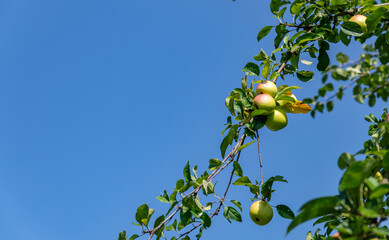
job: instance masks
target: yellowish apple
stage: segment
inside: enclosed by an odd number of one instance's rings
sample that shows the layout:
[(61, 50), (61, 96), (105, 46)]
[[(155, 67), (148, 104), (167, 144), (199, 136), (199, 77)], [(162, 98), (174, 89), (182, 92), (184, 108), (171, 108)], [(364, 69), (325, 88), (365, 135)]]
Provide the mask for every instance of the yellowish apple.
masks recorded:
[(263, 115), (267, 115), (271, 114), (274, 110), (276, 106), (276, 103), (273, 97), (269, 95), (265, 94), (260, 94), (255, 97), (253, 101), (253, 104), (256, 109), (263, 110)]
[(267, 224), (272, 220), (273, 214), (273, 210), (271, 206), (265, 201), (255, 201), (251, 206), (249, 211), (250, 217), (254, 223), (255, 223), (262, 226)]
[(288, 122), (287, 116), (284, 110), (280, 109), (275, 109), (271, 114), (267, 116), (267, 119), (265, 124), (267, 127), (269, 129), (273, 131), (277, 131), (282, 129), (287, 126)]
[(277, 93), (277, 86), (271, 81), (263, 81), (257, 85), (256, 92), (258, 94), (267, 94), (273, 97), (275, 97)]

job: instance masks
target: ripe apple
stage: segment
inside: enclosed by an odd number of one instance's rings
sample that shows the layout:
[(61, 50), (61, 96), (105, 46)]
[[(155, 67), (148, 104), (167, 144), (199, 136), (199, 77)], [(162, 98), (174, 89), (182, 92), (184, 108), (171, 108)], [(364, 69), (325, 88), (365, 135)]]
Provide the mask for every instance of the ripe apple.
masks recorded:
[(385, 122), (389, 122), (389, 114), (388, 114), (385, 119)]
[(274, 110), (276, 106), (276, 103), (273, 97), (269, 95), (265, 94), (260, 94), (255, 97), (253, 101), (254, 107), (256, 107), (256, 108), (264, 111), (263, 115), (267, 115), (271, 114)]
[(349, 21), (354, 22), (361, 26), (363, 32), (366, 33), (367, 31), (367, 26), (366, 21), (367, 17), (362, 15), (355, 15), (349, 19)]
[(277, 93), (277, 87), (273, 82), (269, 81), (263, 81), (257, 85), (256, 92), (258, 94), (267, 94), (273, 97), (275, 97)]
[(273, 211), (271, 206), (265, 201), (255, 201), (251, 206), (249, 211), (250, 217), (254, 223), (255, 223), (262, 226), (268, 224), (271, 220), (273, 216)]
[(335, 234), (330, 237), (332, 238), (336, 238), (341, 239), (340, 234), (338, 231), (336, 234), (335, 232)]
[[(281, 106), (283, 106), (288, 103), (292, 103), (292, 102), (285, 100), (278, 100), (277, 103)], [(293, 94), (292, 94), (288, 96), (292, 97), (295, 101), (297, 101), (297, 97)]]
[(271, 114), (267, 116), (267, 119), (265, 124), (267, 127), (269, 129), (273, 131), (277, 131), (282, 129), (287, 126), (288, 120), (285, 111), (281, 109), (275, 109)]

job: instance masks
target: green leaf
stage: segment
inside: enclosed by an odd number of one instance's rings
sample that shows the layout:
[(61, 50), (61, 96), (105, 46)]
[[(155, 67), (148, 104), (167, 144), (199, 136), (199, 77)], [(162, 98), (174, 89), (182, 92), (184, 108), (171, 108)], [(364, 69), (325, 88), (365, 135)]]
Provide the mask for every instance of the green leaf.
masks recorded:
[(228, 141), (228, 134), (223, 140), (220, 147), (222, 159), (223, 158), (225, 157), (225, 153), (229, 144)]
[(384, 155), (382, 163), (382, 168), (383, 166), (384, 171), (389, 171), (389, 151)]
[(389, 236), (389, 228), (388, 230), (387, 226), (383, 226), (385, 227), (378, 228), (374, 227), (373, 229), (372, 227), (372, 232), (376, 234), (381, 237), (385, 237)]
[(128, 240), (133, 240), (139, 237), (139, 235), (135, 234), (131, 236)]
[(236, 175), (240, 177), (244, 176), (243, 175), (243, 171), (240, 165), (237, 161), (234, 161), (233, 164), (235, 176)]
[(241, 204), (239, 201), (235, 200), (231, 200), (232, 203), (239, 208), (239, 209), (242, 213), (242, 209)]
[(389, 184), (384, 184), (380, 185), (376, 188), (374, 190), (370, 195), (369, 198), (380, 198), (385, 195), (389, 193)]
[(303, 82), (308, 82), (314, 79), (313, 78), (314, 73), (311, 71), (299, 71), (297, 72), (296, 72), (298, 79), (302, 81)]
[(176, 185), (175, 189), (181, 192), (180, 190), (185, 186), (185, 181), (183, 179), (179, 179), (176, 183)]
[(173, 224), (166, 226), (166, 231), (175, 231), (177, 228), (177, 219), (175, 219), (173, 223)]
[(360, 86), (361, 85), (356, 85), (353, 89), (353, 96), (356, 101), (361, 104), (365, 103), (363, 101), (364, 98), (363, 97), (362, 90)]
[(259, 110), (254, 110), (251, 114), (250, 116), (252, 117), (261, 115), (265, 115), (267, 113), (268, 115), (268, 110), (258, 109)]
[(324, 48), (320, 48), (319, 51), (318, 61), (317, 68), (319, 71), (323, 71), (326, 70), (330, 62), (329, 56)]
[(240, 214), (235, 208), (228, 206), (227, 205), (224, 209), (224, 213), (223, 214), (227, 220), (233, 220), (238, 222), (242, 222), (242, 219)]
[(349, 61), (349, 57), (343, 53), (339, 52), (338, 54), (337, 52), (336, 58), (339, 63), (343, 64), (348, 62)]
[(119, 233), (119, 235), (118, 240), (127, 240), (127, 237), (125, 229), (124, 231)]
[(191, 182), (191, 176), (190, 169), (189, 160), (183, 170), (184, 179), (185, 179), (187, 183)]
[(273, 26), (265, 26), (267, 27), (263, 27), (259, 32), (257, 36), (258, 43), (261, 39), (262, 39), (268, 35), (271, 30)]
[(169, 197), (166, 191), (167, 190), (164, 190), (164, 194), (155, 198), (159, 199), (158, 200), (164, 203), (170, 203)]
[(373, 32), (376, 28), (377, 26), (384, 14), (388, 12), (388, 10), (384, 8), (381, 7), (381, 8), (376, 9), (374, 12), (370, 13), (366, 20), (367, 28), (369, 33)]
[(365, 120), (368, 122), (374, 123), (378, 123), (378, 121), (376, 117), (372, 114), (368, 114), (370, 115), (365, 116)]
[(278, 12), (281, 5), (281, 0), (271, 0), (270, 5), (270, 9), (272, 13), (276, 14)]
[(351, 41), (351, 36), (350, 36), (346, 34), (342, 31), (341, 30), (339, 34), (341, 42), (345, 45), (348, 46)]
[[(160, 224), (161, 223), (165, 220), (165, 216), (163, 215), (162, 215), (156, 219), (154, 223), (154, 228), (158, 227)], [(161, 228), (155, 233), (157, 237), (158, 236), (162, 236), (161, 235), (164, 230), (164, 223)]]
[(203, 219), (203, 224), (204, 228), (209, 228), (211, 226), (211, 222), (212, 223), (210, 218), (206, 212), (203, 212), (201, 216), (202, 221)]
[(285, 93), (295, 89), (301, 89), (300, 87), (296, 86), (288, 86), (290, 87), (286, 87), (282, 89), (283, 90), (278, 89), (277, 97), (275, 99), (276, 101), (278, 96), (284, 95), (283, 94)]
[(368, 101), (368, 105), (371, 107), (373, 107), (374, 106), (376, 102), (376, 98), (373, 92), (369, 97)]
[(364, 181), (370, 172), (377, 164), (378, 163), (376, 159), (367, 159), (361, 162), (355, 162), (349, 166), (349, 167), (344, 174), (341, 180), (339, 187), (340, 190), (345, 190), (359, 187)]
[(237, 153), (238, 152), (242, 150), (253, 143), (257, 141), (254, 141), (256, 140), (252, 141), (243, 145), (242, 145), (237, 149)]
[(327, 215), (327, 216), (322, 217), (316, 220), (313, 224), (313, 226), (314, 226), (321, 223), (327, 222), (332, 220), (336, 220), (337, 218), (335, 216), (331, 215)]
[(278, 96), (276, 100), (276, 101), (280, 100), (284, 100), (290, 102), (295, 103), (295, 99), (294, 98), (287, 95), (281, 95), (283, 96)]
[(277, 176), (272, 177), (267, 180), (262, 186), (261, 191), (262, 196), (263, 194), (263, 198), (267, 199), (267, 201), (269, 201), (271, 200), (272, 186), (274, 181), (288, 182), (281, 176), (277, 175)]
[(296, 39), (296, 44), (302, 45), (301, 44), (309, 41), (313, 41), (317, 40), (321, 38), (320, 35), (313, 33), (307, 33), (302, 35)]
[(251, 182), (247, 176), (243, 176), (245, 177), (242, 177), (236, 180), (233, 184), (234, 185), (242, 185), (251, 184)]
[(354, 157), (349, 153), (342, 153), (338, 160), (338, 165), (341, 170), (345, 169), (346, 168), (350, 165), (356, 161)]
[(295, 218), (295, 214), (293, 212), (288, 206), (284, 205), (277, 205), (276, 208), (279, 215), (284, 218), (289, 219), (293, 219)]
[(299, 14), (302, 8), (302, 6), (306, 3), (299, 3), (298, 1), (294, 1), (291, 5), (290, 10), (291, 14), (297, 15), (298, 14)]
[(354, 22), (347, 21), (341, 25), (341, 31), (348, 35), (358, 37), (362, 36), (364, 34), (361, 26), (358, 24)]
[(263, 77), (263, 78), (267, 79), (270, 71), (270, 58), (266, 58), (268, 59), (264, 60), (264, 66), (261, 73)]
[(368, 218), (376, 218), (380, 217), (380, 214), (374, 210), (372, 209), (367, 208), (360, 206), (358, 209), (359, 212), (364, 216)]
[(231, 115), (235, 116), (234, 103), (234, 98), (231, 96), (227, 97), (225, 100), (225, 104), (229, 111), (230, 111)]
[(334, 106), (334, 102), (332, 101), (328, 101), (326, 105), (327, 111), (330, 112), (332, 111)]
[(139, 206), (136, 213), (135, 217), (136, 221), (140, 224), (142, 224), (142, 220), (147, 218), (149, 214), (149, 208), (147, 204), (142, 204), (144, 205)]
[(243, 69), (247, 74), (257, 76), (259, 75), (259, 66), (257, 64), (250, 62), (248, 63), (247, 63)]
[(214, 170), (218, 169), (222, 164), (222, 162), (220, 160), (216, 159), (210, 159), (209, 162), (209, 170), (213, 171)]
[(338, 199), (336, 195), (332, 197), (324, 197), (315, 199), (310, 201), (306, 203), (302, 206), (299, 214), (294, 218), (290, 224), (287, 229), (287, 233), (288, 233), (297, 226), (302, 223), (309, 220), (313, 219), (317, 217), (324, 216), (330, 214), (338, 215), (339, 213), (335, 208), (338, 203)]

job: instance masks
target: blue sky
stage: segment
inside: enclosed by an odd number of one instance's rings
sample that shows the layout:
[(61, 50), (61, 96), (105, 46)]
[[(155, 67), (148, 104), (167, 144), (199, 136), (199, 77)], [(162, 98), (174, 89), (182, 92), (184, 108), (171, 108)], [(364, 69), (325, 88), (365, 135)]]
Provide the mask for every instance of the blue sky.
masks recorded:
[[(0, 239), (74, 240), (83, 239), (116, 239), (119, 232), (125, 229), (131, 234), (139, 231), (132, 223), (137, 206), (146, 203), (157, 210), (155, 215), (161, 215), (167, 207), (154, 198), (165, 189), (172, 191), (187, 160), (204, 172), (210, 158), (220, 158), (219, 147), (222, 137), (220, 133), (228, 113), (223, 101), (231, 90), (239, 86), (243, 67), (262, 48), (269, 52), (273, 50), (272, 34), (258, 45), (255, 37), (261, 27), (276, 23), (269, 13), (268, 1), (191, 0), (141, 1), (132, 0), (90, 1), (7, 0), (0, 2), (0, 152)], [(341, 173), (336, 164), (338, 156), (344, 151), (357, 152), (367, 138), (367, 124), (362, 118), (371, 112), (379, 116), (386, 105), (379, 103), (373, 108), (356, 103), (348, 91), (346, 100), (336, 104), (333, 113), (319, 114), (314, 120), (308, 115), (290, 115), (288, 128), (278, 132), (261, 131), (265, 179), (274, 175), (282, 175), (290, 182), (277, 184), (271, 205), (286, 204), (296, 212), (303, 203), (315, 197), (336, 194)], [(248, 211), (251, 196), (246, 188), (233, 186), (227, 198), (239, 200), (243, 206), (243, 223), (229, 223), (221, 216), (213, 221), (212, 228), (203, 234), (203, 239), (302, 239), (311, 227), (311, 223), (304, 224), (285, 237), (288, 221), (276, 215), (270, 224), (261, 228), (249, 220)], [(259, 179), (259, 166), (255, 147), (251, 146), (240, 158), (245, 175)], [(309, 83), (302, 83), (291, 77), (284, 84), (304, 87), (294, 93), (300, 99), (310, 96), (320, 85), (319, 78)], [(340, 48), (354, 57), (358, 56), (360, 44), (354, 43), (348, 48)], [(331, 58), (338, 50), (332, 46)]]

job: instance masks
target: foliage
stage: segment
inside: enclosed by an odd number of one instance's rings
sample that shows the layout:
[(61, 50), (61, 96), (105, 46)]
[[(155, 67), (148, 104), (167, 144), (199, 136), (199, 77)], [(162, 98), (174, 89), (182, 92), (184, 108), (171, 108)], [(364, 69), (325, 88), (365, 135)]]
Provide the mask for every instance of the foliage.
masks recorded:
[[(213, 218), (222, 211), (226, 220), (241, 222), (241, 203), (237, 200), (228, 200), (226, 196), (231, 185), (247, 187), (255, 199), (271, 201), (274, 182), (288, 182), (281, 176), (274, 176), (266, 180), (249, 180), (239, 163), (240, 152), (256, 141), (262, 170), (259, 142), (259, 130), (265, 125), (267, 118), (263, 111), (252, 104), (257, 94), (253, 85), (267, 80), (276, 83), (278, 78), (285, 80), (288, 75), (296, 76), (302, 83), (314, 80), (314, 73), (308, 69), (314, 62), (318, 71), (322, 73), (321, 81), (322, 85), (312, 97), (301, 101), (293, 99), (291, 91), (300, 88), (296, 86), (279, 85), (275, 99), (278, 107), (289, 113), (308, 113), (313, 105), (311, 113), (313, 118), (317, 112), (332, 111), (335, 105), (335, 99), (342, 100), (345, 92), (351, 87), (355, 101), (363, 104), (366, 99), (370, 107), (374, 106), (377, 100), (387, 101), (389, 94), (389, 1), (357, 0), (297, 0), (293, 1), (270, 0), (270, 10), (278, 21), (276, 25), (265, 26), (258, 33), (257, 40), (260, 41), (275, 30), (274, 49), (270, 54), (262, 49), (253, 57), (254, 61), (246, 64), (243, 69), (245, 74), (241, 81), (241, 87), (233, 90), (224, 102), (230, 113), (222, 133), (225, 136), (220, 146), (222, 160), (215, 158), (209, 160), (208, 170), (198, 174), (197, 165), (191, 168), (189, 162), (184, 166), (182, 178), (177, 180), (175, 188), (169, 191), (165, 190), (157, 199), (168, 205), (166, 213), (151, 220), (154, 210), (145, 204), (138, 207), (134, 224), (141, 228), (140, 235), (135, 234), (128, 238), (133, 239), (146, 235), (150, 239), (155, 235), (157, 239), (166, 238), (168, 231), (172, 239), (189, 239), (192, 232), (197, 229), (196, 239), (200, 239), (204, 230), (211, 227)], [(340, 156), (338, 162), (339, 168), (345, 170), (339, 185), (339, 194), (335, 196), (320, 197), (303, 204), (297, 216), (287, 205), (279, 205), (275, 207), (280, 216), (291, 220), (287, 233), (303, 222), (313, 219), (317, 219), (313, 225), (323, 224), (323, 233), (319, 228), (314, 234), (309, 231), (306, 239), (389, 239), (389, 229), (381, 224), (389, 217), (389, 123), (385, 121), (387, 114), (386, 108), (381, 118), (370, 115), (365, 118), (371, 125), (368, 132), (371, 138), (363, 144), (363, 149), (354, 154), (344, 153)], [(348, 56), (340, 52), (336, 54), (337, 64), (331, 64), (329, 53), (331, 46), (347, 46), (354, 40), (362, 43), (364, 51), (357, 60), (351, 61)], [(216, 195), (216, 183), (212, 180), (230, 165), (232, 167), (223, 195)], [(358, 14), (367, 16), (367, 32), (357, 23), (348, 21), (351, 17)], [(119, 240), (127, 239), (126, 232), (119, 233)], [(251, 142), (244, 144), (246, 138), (252, 138)], [(336, 230), (336, 236), (329, 237)], [(226, 152), (231, 145), (231, 152)]]

